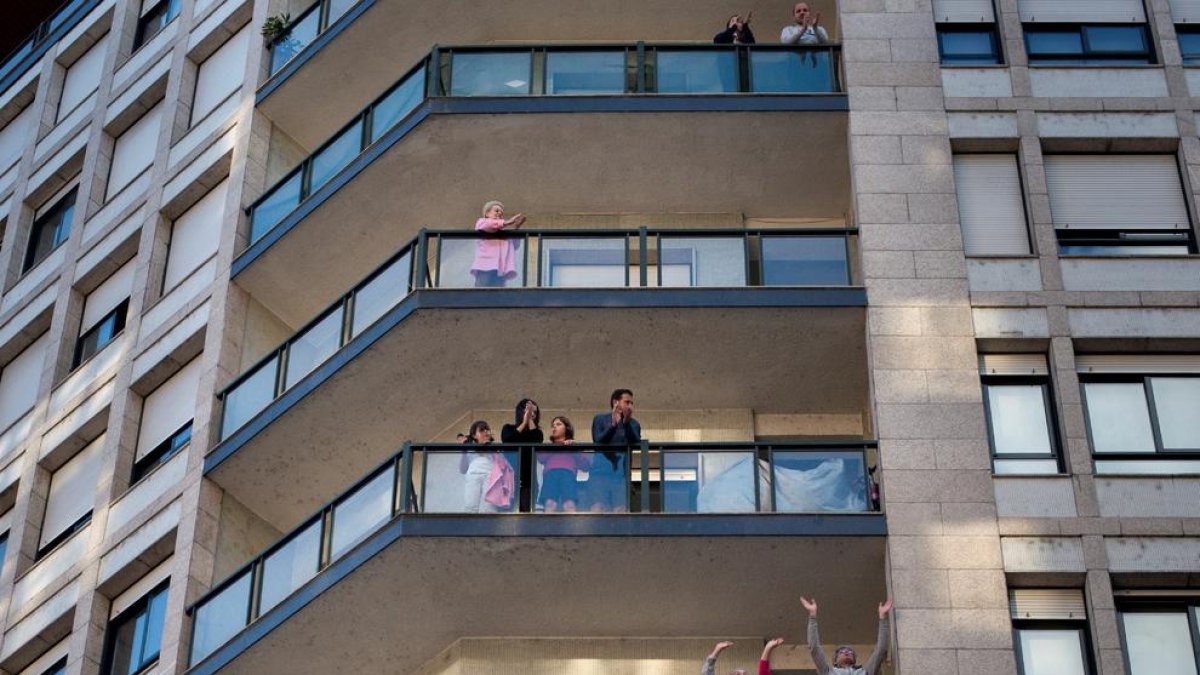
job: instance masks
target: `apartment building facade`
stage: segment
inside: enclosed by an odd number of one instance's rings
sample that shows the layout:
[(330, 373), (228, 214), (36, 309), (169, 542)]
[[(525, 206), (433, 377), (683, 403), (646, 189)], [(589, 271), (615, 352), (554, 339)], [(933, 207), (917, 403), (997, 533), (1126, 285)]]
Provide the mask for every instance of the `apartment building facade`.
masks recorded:
[[(799, 596), (816, 596), (825, 648), (851, 643), (864, 659), (875, 643), (877, 602), (894, 598), (886, 673), (1133, 675), (1200, 670), (1200, 273), (1196, 229), (1200, 157), (1200, 2), (1175, 0), (813, 0), (828, 42), (776, 43), (794, 13), (789, 3), (648, 2), (305, 0), (70, 0), (0, 65), (0, 668), (4, 673), (694, 673), (717, 639), (735, 640), (717, 667), (753, 669), (764, 640), (783, 635), (775, 672), (813, 672)], [(479, 419), (499, 431), (523, 396), (574, 422), (577, 444), (464, 451), (454, 437)], [(628, 446), (594, 446), (589, 424), (616, 388), (631, 388), (643, 439)], [(489, 199), (529, 218), (520, 228), (482, 235), (471, 227)], [(730, 14), (752, 10), (757, 45), (712, 45)], [(550, 470), (573, 467), (553, 489), (579, 500), (577, 513), (549, 513)], [(494, 278), (478, 274), (482, 250), (508, 260)]]

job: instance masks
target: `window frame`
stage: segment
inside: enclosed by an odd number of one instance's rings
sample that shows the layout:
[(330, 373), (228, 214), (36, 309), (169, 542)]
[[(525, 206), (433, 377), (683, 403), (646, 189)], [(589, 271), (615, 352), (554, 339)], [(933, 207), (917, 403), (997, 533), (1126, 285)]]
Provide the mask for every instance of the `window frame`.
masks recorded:
[[(1200, 460), (1200, 447), (1177, 450), (1164, 449), (1153, 388), (1151, 379), (1189, 379), (1200, 380), (1198, 375), (1182, 373), (1112, 374), (1086, 374), (1080, 373), (1079, 379), (1081, 402), (1084, 414), (1085, 428), (1093, 463), (1098, 459), (1110, 461), (1169, 460)], [(1147, 405), (1155, 451), (1151, 453), (1144, 452), (1122, 453), (1099, 453), (1095, 451), (1095, 445), (1088, 402), (1087, 387), (1089, 383), (1141, 384)]]
[(1198, 49), (1193, 56), (1189, 57), (1187, 52), (1184, 51), (1183, 46), (1184, 40), (1178, 38), (1183, 35), (1195, 36), (1198, 43), (1200, 43), (1200, 25), (1192, 24), (1175, 24), (1176, 31), (1183, 67), (1196, 66), (1200, 66), (1200, 44), (1197, 45)]
[(194, 420), (190, 420), (161, 442), (152, 450), (139, 460), (135, 461), (131, 476), (131, 486), (138, 483), (190, 445)]
[(1124, 601), (1117, 604), (1117, 624), (1124, 670), (1129, 675), (1133, 675), (1129, 654), (1129, 647), (1126, 635), (1124, 614), (1182, 612), (1188, 620), (1192, 651), (1198, 674), (1200, 671), (1200, 598), (1156, 598), (1151, 599)]
[[(1148, 24), (1141, 23), (1022, 23), (1022, 35), (1026, 50), (1028, 65), (1036, 67), (1069, 67), (1076, 66), (1099, 67), (1122, 66), (1160, 65)], [(1144, 52), (1115, 52), (1089, 49), (1088, 28), (1112, 28), (1114, 27), (1135, 27), (1140, 29), (1145, 47)], [(1032, 33), (1071, 32), (1079, 34), (1081, 49), (1080, 53), (1052, 54), (1038, 56), (1030, 48), (1028, 36)], [(1122, 63), (1117, 60), (1127, 61), (1143, 57), (1147, 60), (1143, 63)], [(1093, 63), (1088, 61), (1112, 59), (1112, 63)]]
[[(1064, 465), (1063, 448), (1059, 433), (1059, 424), (1054, 396), (1054, 386), (1050, 375), (997, 375), (981, 374), (981, 382), (988, 442), (993, 475), (1060, 475), (1064, 473)], [(1043, 403), (1045, 408), (1047, 429), (1051, 447), (1050, 454), (1018, 453), (997, 453), (995, 440), (993, 419), (988, 392), (990, 386), (1015, 386), (1039, 385), (1043, 391)], [(1036, 474), (1016, 473), (996, 474), (995, 465), (998, 460), (1028, 460), (1039, 461), (1054, 460), (1057, 466), (1057, 474)]]
[[(152, 603), (164, 593), (169, 593), (170, 585), (170, 577), (161, 582), (123, 611), (108, 621), (105, 632), (104, 648), (100, 672), (104, 675), (112, 675), (113, 661), (116, 654), (116, 638), (118, 631), (130, 622), (134, 623), (135, 636), (138, 629), (137, 624), (144, 619), (148, 622), (151, 615), (149, 611)], [(160, 642), (156, 647), (152, 659), (139, 661), (138, 668), (129, 675), (138, 675), (154, 667), (161, 660), (161, 631), (166, 623), (165, 605), (160, 630)]]
[[(1005, 65), (1003, 46), (995, 23), (936, 23), (936, 32), (940, 66), (982, 67)], [(947, 56), (944, 48), (943, 35), (954, 33), (986, 33), (990, 38), (993, 50), (989, 55), (981, 53), (963, 57), (984, 59), (990, 57), (995, 59), (990, 63), (979, 63), (947, 61)]]
[(1081, 637), (1079, 644), (1085, 675), (1096, 675), (1096, 669), (1090, 637), (1090, 626), (1086, 618), (1078, 620), (1058, 619), (1012, 619), (1012, 627), (1013, 645), (1018, 675), (1024, 675), (1024, 663), (1020, 637), (1022, 631), (1053, 630), (1073, 630), (1078, 632)]
[[(79, 335), (76, 341), (73, 353), (71, 371), (75, 370), (92, 357), (100, 352), (107, 346), (116, 340), (123, 332), (126, 326), (128, 315), (129, 299), (128, 297), (106, 314), (91, 327)], [(89, 339), (95, 336), (111, 322), (113, 326), (109, 337), (105, 342), (96, 341), (95, 346), (89, 353), (84, 353)]]
[(57, 661), (44, 671), (43, 671), (42, 675), (59, 675), (66, 672), (66, 668), (68, 660), (68, 656), (64, 656)]
[[(135, 53), (159, 34), (181, 13), (182, 0), (160, 0), (146, 12), (138, 16), (134, 39), (131, 52)], [(161, 14), (156, 14), (161, 10), (166, 10)]]
[[(22, 266), (22, 274), (29, 272), (53, 254), (69, 238), (78, 194), (78, 184), (68, 190), (63, 196), (51, 204), (48, 209), (35, 219), (31, 227)], [(43, 255), (37, 257), (37, 243), (41, 236), (55, 219), (50, 246)]]
[[(1154, 229), (1085, 229), (1055, 228), (1059, 256), (1096, 257), (1135, 256), (1178, 256), (1193, 255), (1197, 253), (1196, 241), (1191, 228), (1183, 229), (1162, 230)], [(1154, 252), (1140, 254), (1135, 251), (1140, 248), (1156, 248), (1165, 246), (1182, 247), (1187, 250), (1177, 253)], [(1086, 247), (1110, 249), (1103, 252), (1073, 252), (1064, 250), (1071, 247)]]
[[(34, 558), (35, 562), (42, 560), (76, 534), (90, 525), (93, 516), (94, 508), (93, 508), (58, 535), (36, 551)], [(44, 519), (41, 527), (45, 527)]]

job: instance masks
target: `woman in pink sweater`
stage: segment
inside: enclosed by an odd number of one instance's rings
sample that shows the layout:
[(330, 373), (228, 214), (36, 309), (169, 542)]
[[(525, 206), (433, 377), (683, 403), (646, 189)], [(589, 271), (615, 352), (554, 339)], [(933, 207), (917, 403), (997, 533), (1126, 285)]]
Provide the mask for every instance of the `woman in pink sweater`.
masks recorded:
[[(577, 475), (578, 470), (587, 470), (592, 462), (587, 454), (579, 452), (544, 452), (538, 452), (538, 462), (544, 466), (538, 499), (547, 514), (559, 511), (570, 512), (576, 511), (579, 490)], [(550, 442), (557, 445), (567, 446), (572, 444), (574, 439), (574, 426), (568, 418), (559, 415), (550, 422)]]
[[(505, 287), (507, 280), (518, 277), (518, 272), (516, 251), (520, 243), (517, 238), (499, 237), (482, 237), (476, 241), (475, 257), (469, 272), (475, 277), (475, 287)], [(488, 201), (483, 208), (483, 216), (476, 221), (475, 230), (484, 233), (496, 233), (506, 229), (519, 229), (526, 219), (523, 214), (518, 214), (508, 220), (504, 219), (504, 207), (500, 201)]]

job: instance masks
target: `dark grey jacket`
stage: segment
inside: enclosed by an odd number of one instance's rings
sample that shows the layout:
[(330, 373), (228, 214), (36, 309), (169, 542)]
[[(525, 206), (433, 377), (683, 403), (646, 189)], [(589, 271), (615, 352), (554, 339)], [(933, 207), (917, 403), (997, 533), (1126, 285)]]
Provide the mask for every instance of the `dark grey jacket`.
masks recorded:
[(808, 644), (818, 675), (878, 675), (887, 652), (889, 641), (889, 623), (886, 617), (880, 620), (878, 634), (877, 643), (871, 655), (864, 666), (858, 665), (846, 668), (834, 667), (828, 660), (826, 655), (823, 651), (816, 618), (810, 616), (807, 631)]

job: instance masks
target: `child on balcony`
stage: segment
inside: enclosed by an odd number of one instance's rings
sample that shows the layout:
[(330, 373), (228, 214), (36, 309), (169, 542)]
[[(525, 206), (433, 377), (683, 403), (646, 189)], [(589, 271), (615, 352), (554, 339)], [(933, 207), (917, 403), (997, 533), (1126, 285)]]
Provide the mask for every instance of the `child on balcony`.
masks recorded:
[[(591, 462), (590, 457), (584, 453), (574, 452), (549, 452), (543, 451), (538, 453), (538, 462), (544, 465), (542, 480), (538, 500), (543, 506), (546, 513), (562, 512), (575, 512), (579, 500), (578, 471), (589, 469)], [(574, 438), (574, 426), (568, 418), (561, 416), (555, 416), (550, 424), (550, 441), (556, 445), (567, 446), (572, 445)]]

